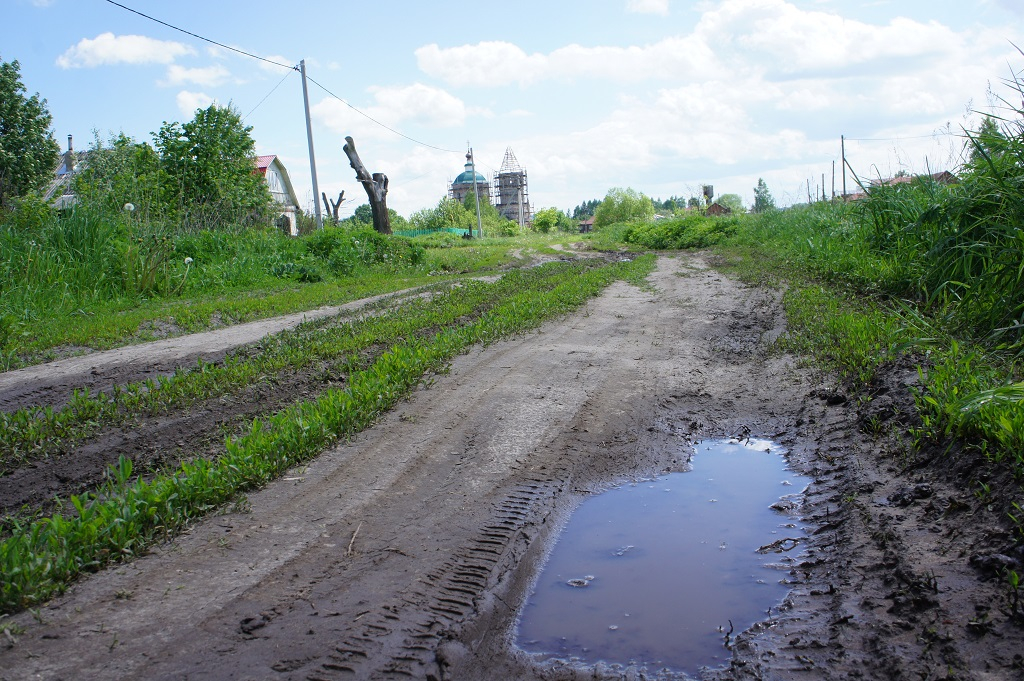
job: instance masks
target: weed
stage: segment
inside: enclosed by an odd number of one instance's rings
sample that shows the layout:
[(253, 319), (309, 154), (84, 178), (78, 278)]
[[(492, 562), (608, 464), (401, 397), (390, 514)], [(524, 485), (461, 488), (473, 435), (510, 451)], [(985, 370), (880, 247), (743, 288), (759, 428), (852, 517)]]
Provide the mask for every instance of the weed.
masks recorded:
[[(111, 467), (104, 485), (97, 491), (69, 498), (77, 514), (68, 516), (59, 513), (12, 527), (11, 535), (0, 543), (0, 610), (9, 611), (31, 606), (58, 592), (80, 572), (97, 569), (109, 561), (129, 559), (149, 544), (244, 492), (255, 489), (319, 453), (332, 442), (364, 429), (418, 384), (427, 372), (443, 370), (452, 358), (473, 344), (488, 344), (535, 327), (548, 318), (574, 310), (615, 280), (650, 273), (654, 258), (646, 257), (602, 267), (592, 263), (546, 265), (526, 272), (512, 272), (493, 284), (473, 283), (454, 296), (413, 303), (451, 316), (451, 324), (401, 336), (389, 349), (349, 374), (344, 387), (326, 390), (316, 398), (253, 421), (246, 434), (227, 440), (224, 454), (215, 460), (199, 459), (183, 463), (177, 470), (145, 480), (133, 472), (132, 462), (124, 457)], [(473, 292), (499, 291), (500, 295), (484, 298), (474, 316), (462, 324), (459, 305)], [(123, 400), (143, 400), (166, 389), (160, 382), (151, 382), (142, 390), (127, 395)], [(305, 339), (318, 339), (307, 327), (297, 331)], [(339, 334), (351, 334), (353, 326), (339, 327)], [(391, 320), (393, 332), (406, 318)], [(296, 346), (281, 344), (285, 351)]]

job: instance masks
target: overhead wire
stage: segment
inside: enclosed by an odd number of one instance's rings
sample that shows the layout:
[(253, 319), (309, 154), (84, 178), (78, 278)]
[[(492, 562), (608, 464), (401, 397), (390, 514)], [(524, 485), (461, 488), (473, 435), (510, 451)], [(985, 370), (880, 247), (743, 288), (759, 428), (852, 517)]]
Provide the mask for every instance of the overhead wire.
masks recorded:
[(423, 142), (407, 135), (383, 123), (357, 108), (341, 97), (337, 95), (307, 74), (307, 80), (316, 85), (329, 95), (379, 126), (401, 137), (421, 146), (444, 152), (461, 154), (465, 152), (459, 150), (454, 150), (440, 147)]
[(246, 119), (260, 107), (280, 86), (289, 76), (293, 75), (293, 71), (289, 71), (284, 76), (249, 112), (242, 117), (242, 121)]
[(939, 136), (953, 135), (957, 134), (950, 131), (938, 131), (928, 135), (905, 136), (901, 136), (886, 138), (859, 138), (845, 137), (845, 141), (881, 141), (885, 142), (892, 141), (935, 138)]
[[(171, 29), (236, 53), (293, 71), (299, 71), (298, 65), (287, 65), (219, 42), (163, 21), (113, 0), (104, 0), (108, 3)], [(328, 94), (377, 125), (401, 137), (421, 146), (448, 153), (464, 153), (459, 150), (448, 149), (426, 143), (403, 133), (385, 124), (354, 106), (311, 77), (306, 74), (307, 80), (315, 84)], [(286, 74), (285, 78), (265, 97), (254, 108), (250, 113), (260, 106), (280, 85), (289, 74)]]
[(114, 0), (104, 0), (107, 2), (149, 20), (185, 34), (217, 46), (270, 64), (293, 70), (299, 69), (296, 65), (289, 65), (274, 61), (216, 41), (163, 21), (139, 11), (126, 6)]

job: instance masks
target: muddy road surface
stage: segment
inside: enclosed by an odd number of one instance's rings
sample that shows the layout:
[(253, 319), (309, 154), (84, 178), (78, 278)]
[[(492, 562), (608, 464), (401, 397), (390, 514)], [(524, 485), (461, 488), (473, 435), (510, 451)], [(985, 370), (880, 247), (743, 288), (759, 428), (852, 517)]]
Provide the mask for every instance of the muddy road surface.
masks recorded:
[[(513, 646), (516, 615), (563, 523), (583, 498), (620, 482), (685, 468), (693, 441), (747, 435), (770, 438), (787, 449), (791, 466), (814, 479), (795, 513), (812, 534), (791, 555), (790, 596), (756, 626), (730, 638), (731, 666), (704, 673), (713, 679), (1002, 679), (1021, 678), (1022, 628), (1015, 623), (1003, 585), (984, 568), (1003, 559), (1007, 538), (998, 513), (981, 506), (948, 465), (942, 474), (908, 459), (892, 441), (863, 432), (867, 407), (795, 360), (768, 348), (785, 327), (780, 292), (747, 287), (719, 273), (703, 254), (661, 258), (647, 290), (618, 282), (573, 316), (544, 325), (538, 332), (460, 356), (446, 375), (436, 376), (371, 428), (231, 507), (223, 509), (138, 560), (78, 580), (68, 592), (38, 610), (11, 617), (19, 633), (0, 641), (0, 679), (600, 679), (683, 678), (678, 672), (606, 663), (590, 668), (565, 660), (536, 661)], [(889, 368), (872, 423), (906, 412), (915, 369), (908, 365)], [(119, 368), (95, 364), (100, 375)]]

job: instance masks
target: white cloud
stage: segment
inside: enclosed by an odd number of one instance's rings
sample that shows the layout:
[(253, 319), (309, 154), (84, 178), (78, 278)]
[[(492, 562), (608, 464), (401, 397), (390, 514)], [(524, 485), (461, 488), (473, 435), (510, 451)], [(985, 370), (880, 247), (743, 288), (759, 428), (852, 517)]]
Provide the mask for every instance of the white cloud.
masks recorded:
[(196, 110), (207, 108), (217, 100), (203, 92), (192, 92), (185, 90), (181, 90), (176, 97), (176, 103), (183, 116), (187, 119), (191, 120), (194, 116)]
[(211, 87), (219, 85), (227, 81), (231, 73), (224, 67), (220, 65), (215, 65), (207, 67), (187, 68), (174, 64), (168, 67), (166, 81), (161, 84), (173, 86), (181, 85), (190, 83), (205, 87)]
[(627, 0), (626, 6), (627, 12), (656, 14), (666, 16), (669, 14), (669, 0)]
[(435, 44), (423, 46), (415, 51), (419, 69), (454, 86), (481, 86), (504, 87), (513, 82), (523, 86), (545, 79), (568, 79), (586, 77), (627, 82), (671, 77), (689, 79), (706, 76), (713, 71), (717, 72), (712, 51), (707, 44), (690, 36), (669, 38), (649, 46), (609, 46), (587, 47), (575, 44), (559, 48), (548, 54), (528, 54), (512, 43), (491, 41), (451, 48), (442, 48)]
[(337, 99), (327, 98), (312, 107), (311, 113), (317, 120), (336, 132), (347, 135), (375, 138), (389, 137), (394, 135), (367, 118), (368, 116), (390, 127), (396, 127), (405, 122), (412, 122), (429, 128), (449, 128), (463, 125), (469, 112), (461, 100), (440, 89), (417, 83), (402, 87), (374, 87), (369, 90), (375, 100), (375, 105), (360, 108), (367, 116), (362, 115)]
[[(924, 22), (898, 17), (883, 25), (865, 23), (825, 11), (807, 11), (786, 0), (725, 0), (703, 12), (693, 32), (669, 37), (648, 45), (620, 46), (586, 46), (571, 44), (546, 53), (527, 53), (517, 45), (497, 40), (446, 48), (430, 43), (414, 51), (421, 71), (455, 86), (504, 87), (513, 82), (525, 87), (539, 81), (587, 78), (629, 83), (643, 81), (693, 83), (759, 72), (772, 79), (827, 74), (832, 78), (869, 74), (881, 74), (937, 59), (969, 53), (965, 40), (973, 36), (967, 32), (958, 32), (935, 21)], [(651, 8), (668, 4), (636, 0), (636, 4)]]
[(179, 56), (194, 54), (194, 50), (185, 44), (169, 41), (163, 41), (139, 35), (126, 35), (116, 36), (112, 33), (108, 32), (99, 35), (94, 39), (84, 38), (57, 59), (57, 65), (63, 68), (92, 67), (103, 65), (124, 63), (133, 64), (170, 64)]

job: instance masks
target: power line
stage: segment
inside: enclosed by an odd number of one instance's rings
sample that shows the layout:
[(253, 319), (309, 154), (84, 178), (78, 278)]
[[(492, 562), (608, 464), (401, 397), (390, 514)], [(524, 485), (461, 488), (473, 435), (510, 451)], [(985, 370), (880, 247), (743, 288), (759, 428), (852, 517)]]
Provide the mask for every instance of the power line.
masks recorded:
[(282, 79), (264, 97), (241, 119), (244, 120), (247, 118), (267, 100), (293, 72), (289, 70)]
[(235, 48), (205, 37), (160, 20), (124, 5), (113, 0), (106, 0), (106, 2), (154, 22), (198, 39), (223, 48), (267, 63), (292, 70), (297, 70), (297, 66), (284, 64)]
[(339, 96), (335, 94), (323, 85), (311, 77), (307, 75), (307, 79), (319, 87), (325, 92), (358, 113), (379, 126), (401, 137), (421, 146), (444, 152), (461, 154), (465, 152), (459, 150), (447, 149), (426, 143), (409, 136), (395, 129), (390, 127), (357, 108)]
[[(161, 20), (126, 6), (114, 0), (106, 0), (106, 2), (154, 22), (198, 39), (248, 57), (294, 71), (299, 71), (298, 66), (283, 64), (222, 43), (184, 29)], [(307, 75), (307, 80), (311, 81), (325, 92), (358, 113), (379, 126), (418, 145), (448, 153), (464, 153), (459, 150), (452, 150), (425, 143), (388, 126), (359, 109), (332, 92), (326, 87)], [(284, 80), (284, 79), (265, 97), (260, 102), (246, 117), (262, 104)]]
[(928, 135), (906, 136), (901, 136), (886, 138), (856, 138), (844, 137), (848, 141), (895, 141), (917, 139), (927, 139), (947, 135), (955, 135), (955, 133), (948, 131), (939, 131)]

